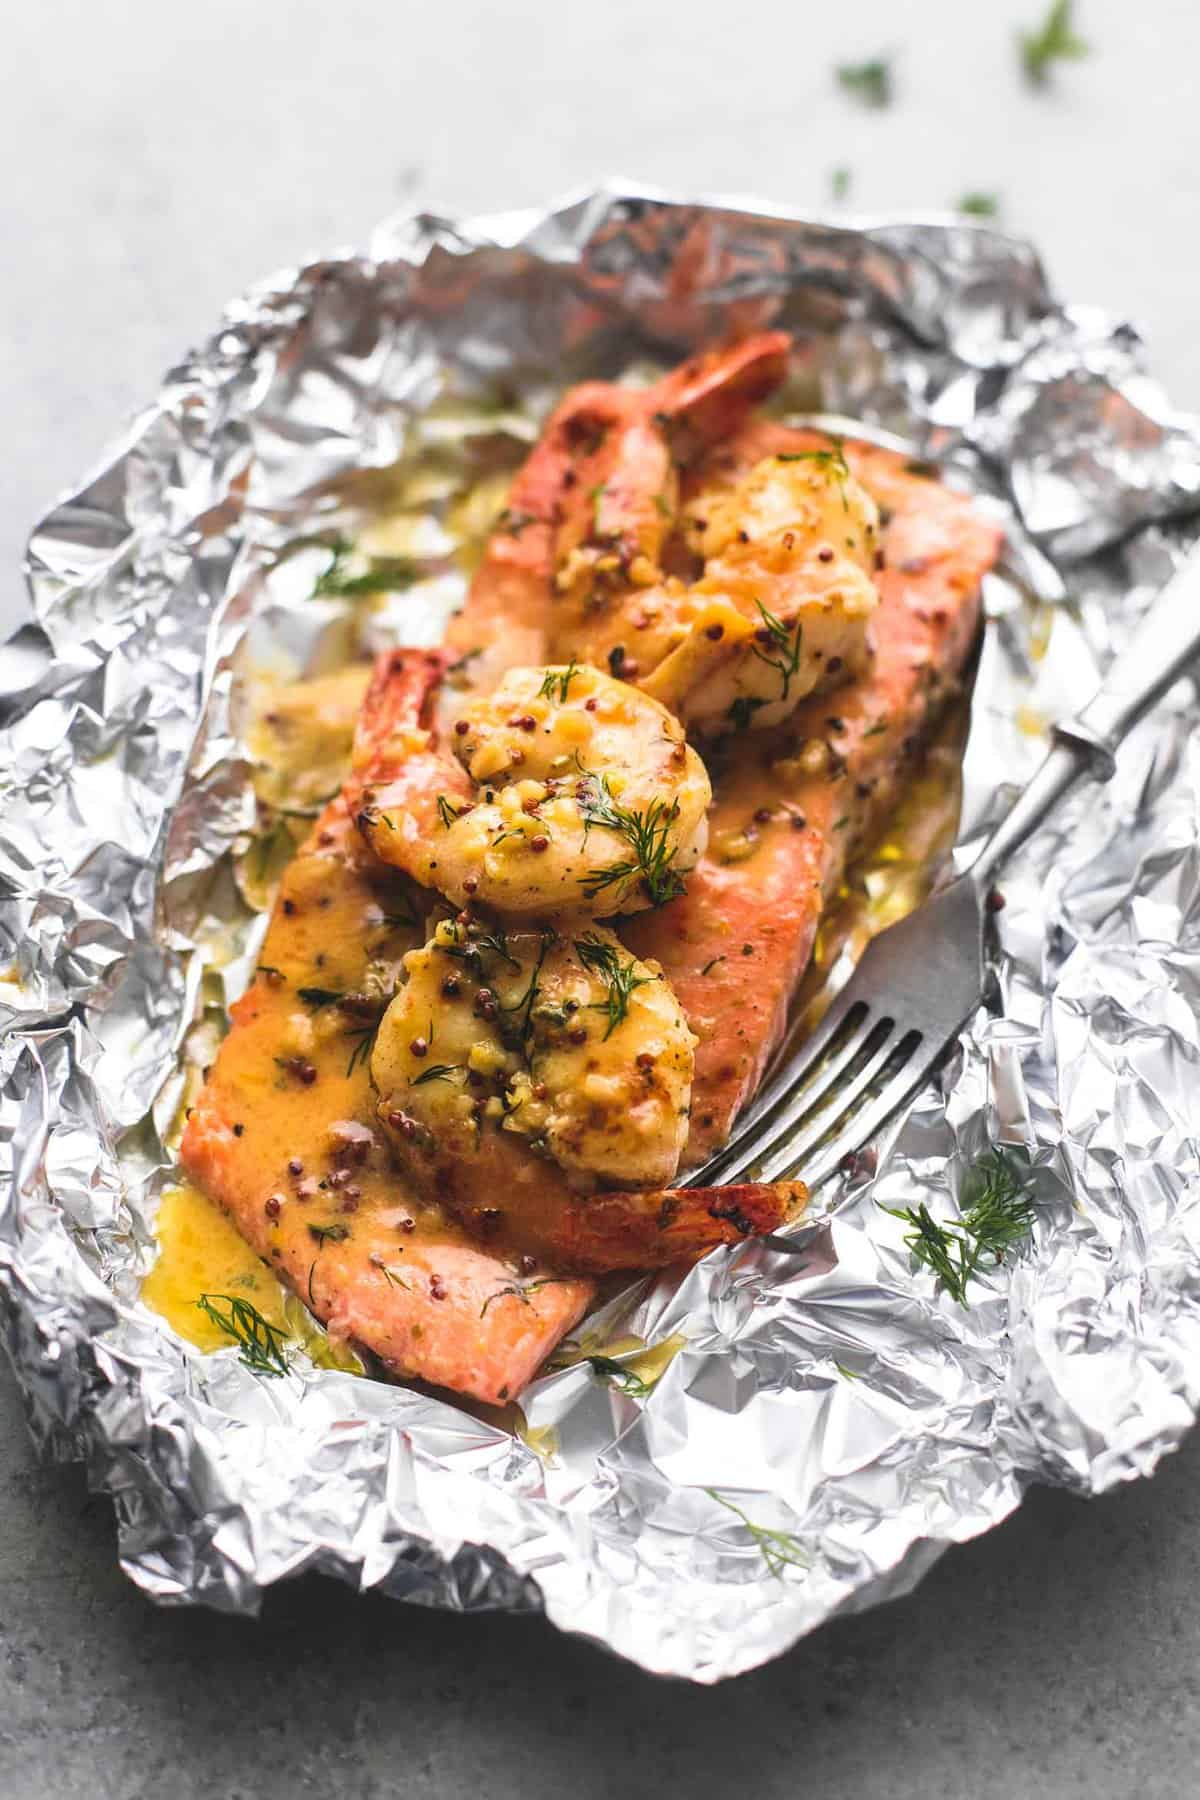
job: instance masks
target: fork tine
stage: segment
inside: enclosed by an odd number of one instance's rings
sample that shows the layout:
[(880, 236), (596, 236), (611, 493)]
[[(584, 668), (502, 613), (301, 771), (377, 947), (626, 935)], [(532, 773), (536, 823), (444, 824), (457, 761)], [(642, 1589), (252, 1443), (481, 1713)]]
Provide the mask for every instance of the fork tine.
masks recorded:
[(891, 1079), (862, 1109), (844, 1121), (843, 1127), (829, 1143), (821, 1148), (803, 1173), (808, 1188), (814, 1189), (831, 1175), (846, 1156), (868, 1142), (896, 1111), (919, 1090), (930, 1077), (937, 1063), (926, 1056), (910, 1054)]
[[(870, 1015), (864, 1006), (861, 1017), (855, 1021), (828, 1065), (821, 1067), (820, 1056), (854, 1008), (843, 1008), (843, 1015), (828, 1032), (822, 1029), (820, 1043), (815, 1036), (803, 1046), (802, 1054), (790, 1060), (760, 1094), (728, 1144), (688, 1177), (689, 1184), (722, 1185), (738, 1180), (742, 1171), (757, 1160), (764, 1129), (772, 1125), (780, 1107), (795, 1102), (803, 1089), (805, 1108), (815, 1103), (838, 1073), (860, 1055), (869, 1035)], [(822, 1078), (816, 1087), (809, 1086), (815, 1071)]]
[(841, 1085), (829, 1103), (809, 1104), (801, 1095), (798, 1105), (781, 1115), (777, 1129), (761, 1148), (754, 1164), (763, 1170), (761, 1178), (767, 1181), (775, 1179), (787, 1168), (794, 1168), (845, 1118), (853, 1119), (857, 1104), (897, 1053), (901, 1042), (910, 1044), (904, 1062), (909, 1060), (919, 1040), (911, 1032), (898, 1042), (892, 1022), (888, 1020), (885, 1034), (861, 1068), (845, 1083)]

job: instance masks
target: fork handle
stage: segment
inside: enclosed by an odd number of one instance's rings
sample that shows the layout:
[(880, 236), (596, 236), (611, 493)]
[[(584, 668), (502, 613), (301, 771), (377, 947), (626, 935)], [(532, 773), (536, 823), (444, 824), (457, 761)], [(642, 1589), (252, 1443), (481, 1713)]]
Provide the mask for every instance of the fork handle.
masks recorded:
[(1115, 750), (1135, 723), (1158, 702), (1200, 654), (1200, 551), (1193, 551), (1164, 587), (1094, 696), (1079, 713), (1053, 727), (1054, 745), (1014, 805), (984, 845), (969, 870), (978, 884), (987, 884), (1085, 774), (1105, 781), (1113, 774)]

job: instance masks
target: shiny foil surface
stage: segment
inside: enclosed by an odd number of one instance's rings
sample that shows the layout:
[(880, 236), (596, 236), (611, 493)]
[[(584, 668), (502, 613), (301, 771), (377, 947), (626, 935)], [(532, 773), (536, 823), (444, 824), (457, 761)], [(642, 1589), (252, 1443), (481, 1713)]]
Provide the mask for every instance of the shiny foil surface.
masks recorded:
[[(0, 655), (0, 1285), (4, 1331), (39, 1440), (115, 1496), (123, 1567), (156, 1600), (251, 1611), (270, 1582), (311, 1567), (404, 1599), (458, 1609), (535, 1609), (650, 1669), (711, 1682), (761, 1663), (831, 1616), (909, 1589), (946, 1546), (994, 1526), (1038, 1479), (1091, 1494), (1152, 1469), (1192, 1423), (1200, 1394), (1200, 736), (1190, 683), (1136, 731), (1109, 786), (1080, 792), (1004, 877), (994, 988), (945, 1070), (864, 1169), (828, 1193), (798, 1255), (751, 1242), (678, 1275), (639, 1283), (584, 1325), (590, 1343), (682, 1341), (647, 1396), (580, 1361), (532, 1384), (518, 1435), (435, 1395), (294, 1360), (286, 1378), (260, 1379), (230, 1351), (201, 1355), (138, 1300), (171, 1159), (162, 1142), (183, 1093), (182, 1052), (206, 981), (232, 999), (249, 980), (263, 919), (237, 917), (227, 869), (256, 818), (234, 664), (243, 651), (292, 673), (335, 657), (345, 610), (271, 574), (280, 547), (331, 518), (341, 478), (393, 464), (434, 428), (454, 437), (454, 396), (515, 395), (492, 429), (518, 437), (567, 381), (672, 360), (728, 330), (780, 325), (795, 333), (813, 405), (902, 433), (1005, 516), (1011, 551), (985, 594), (988, 621), (972, 711), (959, 858), (1041, 757), (1045, 724), (1083, 701), (1195, 534), (1200, 436), (1147, 378), (1133, 328), (1055, 299), (1033, 251), (989, 228), (946, 220), (841, 224), (608, 189), (555, 208), (457, 223), (427, 216), (385, 224), (370, 247), (276, 277), (232, 305), (212, 340), (176, 368), (97, 471), (35, 529), (28, 557), (34, 619)], [(988, 1144), (1025, 1147), (1037, 1172), (1035, 1234), (959, 1306), (910, 1255), (891, 1207), (922, 1203), (951, 1220), (964, 1174)], [(421, 577), (399, 607), (371, 615), (369, 643), (436, 635), (463, 587), (434, 507), (414, 542)]]

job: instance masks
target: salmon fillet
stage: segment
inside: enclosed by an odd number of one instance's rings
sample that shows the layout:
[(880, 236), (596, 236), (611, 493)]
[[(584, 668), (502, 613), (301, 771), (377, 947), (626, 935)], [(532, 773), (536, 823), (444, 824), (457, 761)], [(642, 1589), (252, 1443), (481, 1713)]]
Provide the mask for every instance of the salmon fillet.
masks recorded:
[[(821, 915), (841, 883), (849, 859), (876, 837), (889, 818), (930, 728), (959, 684), (977, 633), (980, 583), (997, 555), (1001, 533), (962, 497), (913, 471), (902, 456), (849, 441), (844, 448), (851, 469), (879, 505), (884, 523), (872, 666), (866, 676), (809, 700), (777, 730), (739, 733), (713, 758), (714, 792), (709, 851), (688, 879), (687, 893), (669, 906), (625, 921), (620, 934), (638, 957), (659, 959), (699, 1039), (685, 1167), (699, 1166), (725, 1141), (783, 1034), (790, 1000), (809, 962)], [(691, 477), (696, 492), (734, 482), (763, 457), (813, 447), (820, 439), (767, 421), (745, 428)]]
[(503, 1258), (476, 1243), (440, 1209), (410, 1196), (378, 1129), (367, 1058), (377, 1012), (371, 996), (373, 974), (388, 980), (402, 955), (424, 940), (420, 892), (401, 877), (371, 866), (341, 798), (329, 804), (283, 877), (254, 983), (233, 1009), (231, 1029), (186, 1124), (180, 1153), (183, 1167), (332, 1333), (374, 1353), (390, 1370), (498, 1404), (518, 1393), (589, 1304), (595, 1290), (588, 1280), (563, 1278), (527, 1259)]

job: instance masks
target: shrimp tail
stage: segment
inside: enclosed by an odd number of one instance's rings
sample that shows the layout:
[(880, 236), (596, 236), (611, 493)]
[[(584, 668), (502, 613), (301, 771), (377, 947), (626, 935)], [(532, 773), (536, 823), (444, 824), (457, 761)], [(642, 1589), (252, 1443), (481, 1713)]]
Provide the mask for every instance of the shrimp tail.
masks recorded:
[(739, 429), (752, 409), (780, 385), (787, 372), (791, 340), (785, 331), (758, 333), (735, 344), (724, 344), (691, 359), (664, 377), (650, 392), (651, 411), (666, 427), (675, 459), (683, 464)]
[[(552, 1206), (538, 1207), (513, 1221), (512, 1236), (555, 1267), (578, 1274), (647, 1269), (694, 1261), (713, 1249), (774, 1231), (800, 1215), (808, 1201), (808, 1189), (798, 1180), (770, 1184), (750, 1183), (711, 1188), (693, 1187), (598, 1193), (588, 1196), (566, 1196)], [(450, 1203), (467, 1229), (491, 1239), (494, 1207), (459, 1199)]]
[(428, 837), (438, 828), (438, 801), (453, 803), (466, 799), (471, 787), (462, 768), (441, 746), (432, 715), (432, 701), (455, 657), (446, 651), (406, 648), (384, 652), (377, 658), (355, 730), (351, 770), (343, 792), (355, 825), (374, 854), (384, 863), (405, 867), (407, 839)]
[(573, 1271), (590, 1272), (642, 1269), (695, 1260), (712, 1249), (775, 1230), (802, 1211), (809, 1194), (803, 1183), (794, 1181), (770, 1184), (752, 1183), (715, 1188), (689, 1187), (638, 1193), (599, 1194), (563, 1209), (563, 1241), (554, 1247), (554, 1258)]
[(433, 696), (454, 658), (444, 650), (418, 650), (403, 647), (378, 654), (356, 723), (352, 760), (353, 775), (368, 784), (372, 774), (395, 766), (397, 740), (403, 751), (408, 734), (426, 728)]

